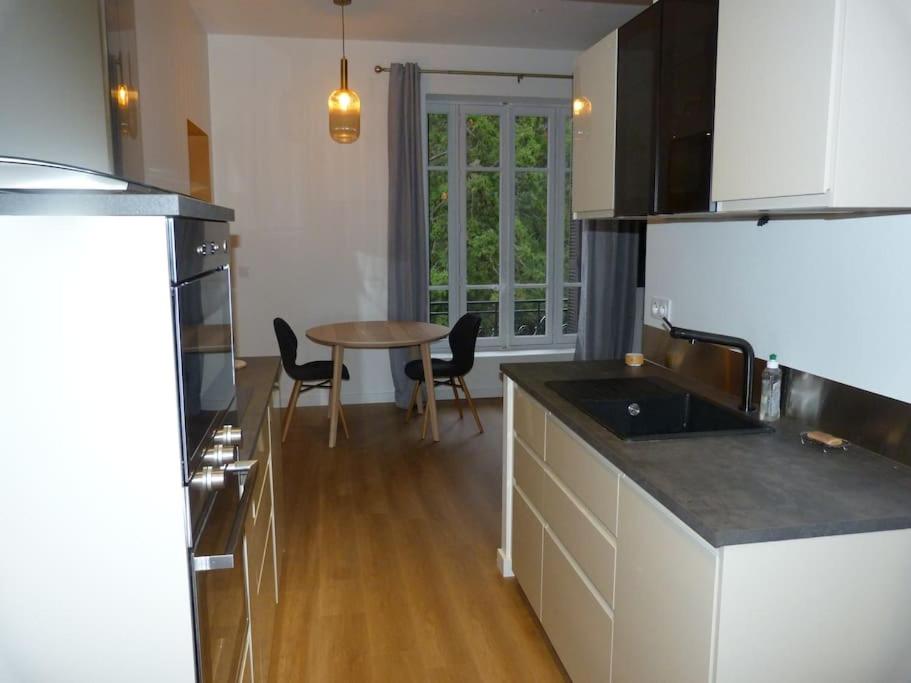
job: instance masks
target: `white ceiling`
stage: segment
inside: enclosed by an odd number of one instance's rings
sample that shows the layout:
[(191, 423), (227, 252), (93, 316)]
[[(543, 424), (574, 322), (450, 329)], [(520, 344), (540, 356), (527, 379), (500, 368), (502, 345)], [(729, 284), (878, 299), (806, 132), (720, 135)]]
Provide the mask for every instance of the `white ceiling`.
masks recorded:
[[(650, 0), (354, 0), (345, 10), (348, 39), (557, 49), (584, 49), (639, 12)], [(190, 0), (207, 33), (241, 34), (329, 38), (340, 38), (340, 9), (329, 0)]]

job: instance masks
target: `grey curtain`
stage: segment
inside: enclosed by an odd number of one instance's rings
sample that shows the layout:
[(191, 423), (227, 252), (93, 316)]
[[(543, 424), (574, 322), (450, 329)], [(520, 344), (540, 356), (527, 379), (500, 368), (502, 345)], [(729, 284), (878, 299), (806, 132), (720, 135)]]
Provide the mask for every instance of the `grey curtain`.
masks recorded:
[(644, 239), (644, 221), (591, 220), (582, 222), (582, 288), (575, 360), (604, 360), (622, 358), (626, 352), (641, 350), (642, 294), (638, 289), (640, 250), (640, 239)]
[[(428, 286), (429, 281), (425, 214), (420, 71), (416, 64), (391, 64), (389, 80), (388, 121), (389, 204), (388, 225), (388, 319), (393, 320), (427, 321), (429, 315)], [(406, 408), (410, 395), (410, 382), (404, 374), (404, 365), (412, 356), (413, 351), (408, 349), (392, 349), (390, 353), (392, 375), (395, 388), (395, 402), (399, 407)]]

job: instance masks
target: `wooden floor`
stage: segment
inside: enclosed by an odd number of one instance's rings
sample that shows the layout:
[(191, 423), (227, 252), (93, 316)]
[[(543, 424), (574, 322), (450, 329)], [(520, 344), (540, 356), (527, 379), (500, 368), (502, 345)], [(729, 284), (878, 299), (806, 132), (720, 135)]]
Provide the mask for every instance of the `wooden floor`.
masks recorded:
[(404, 425), (403, 412), (390, 405), (352, 406), (345, 408), (352, 438), (340, 435), (337, 449), (327, 448), (328, 425), (325, 408), (299, 408), (283, 449), (287, 545), (270, 676), (274, 682), (449, 681), (563, 681), (567, 679), (514, 579), (500, 578), (495, 561), (500, 536), (501, 418), (500, 401), (478, 401), (486, 433), (478, 436), (470, 414), (460, 421), (453, 401), (440, 402), (441, 443), (420, 442), (420, 418)]

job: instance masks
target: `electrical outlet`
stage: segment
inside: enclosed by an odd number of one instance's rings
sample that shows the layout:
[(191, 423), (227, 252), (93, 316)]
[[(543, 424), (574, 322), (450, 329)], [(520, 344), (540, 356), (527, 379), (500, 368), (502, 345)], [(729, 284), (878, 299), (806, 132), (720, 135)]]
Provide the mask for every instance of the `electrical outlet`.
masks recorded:
[(650, 301), (650, 309), (651, 317), (657, 320), (662, 320), (666, 318), (671, 321), (671, 305), (672, 303), (670, 299), (658, 297), (652, 297)]

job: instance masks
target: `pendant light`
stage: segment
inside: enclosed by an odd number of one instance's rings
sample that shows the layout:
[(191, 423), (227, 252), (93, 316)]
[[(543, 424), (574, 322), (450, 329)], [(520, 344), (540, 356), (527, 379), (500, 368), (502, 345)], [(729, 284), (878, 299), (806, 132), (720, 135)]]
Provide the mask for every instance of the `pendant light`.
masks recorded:
[(331, 93), (328, 100), (330, 137), (335, 141), (342, 144), (349, 144), (354, 142), (358, 139), (360, 132), (360, 100), (356, 92), (348, 88), (348, 64), (345, 51), (345, 38), (344, 7), (351, 4), (351, 0), (333, 0), (334, 4), (341, 7), (342, 29), (342, 55), (340, 73), (341, 79), (340, 88)]

